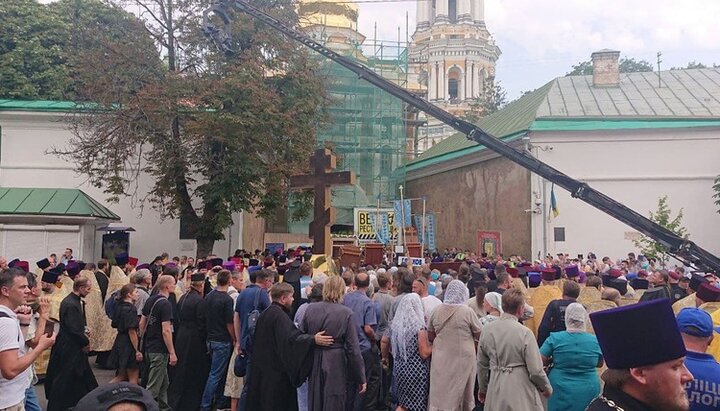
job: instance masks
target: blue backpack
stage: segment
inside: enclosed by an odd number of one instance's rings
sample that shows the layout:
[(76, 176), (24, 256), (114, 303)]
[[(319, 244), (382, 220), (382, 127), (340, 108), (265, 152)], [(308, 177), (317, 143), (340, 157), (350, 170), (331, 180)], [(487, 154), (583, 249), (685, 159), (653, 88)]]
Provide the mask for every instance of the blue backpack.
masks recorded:
[(112, 320), (114, 319), (117, 303), (117, 297), (119, 294), (120, 290), (117, 290), (110, 295), (107, 299), (104, 304), (104, 309), (107, 316)]

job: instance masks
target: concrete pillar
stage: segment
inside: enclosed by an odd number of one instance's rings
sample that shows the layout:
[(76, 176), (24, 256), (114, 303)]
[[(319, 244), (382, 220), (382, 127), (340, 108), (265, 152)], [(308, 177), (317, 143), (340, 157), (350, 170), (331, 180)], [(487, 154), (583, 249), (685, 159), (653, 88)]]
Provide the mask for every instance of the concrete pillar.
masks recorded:
[(465, 72), (464, 69), (458, 79), (458, 98), (461, 102), (465, 100), (465, 81), (464, 74), (465, 76)]
[(416, 13), (417, 29), (422, 29), (428, 27), (430, 21), (429, 6), (430, 1), (417, 1)]
[(432, 101), (436, 99), (437, 93), (437, 66), (435, 62), (430, 62), (430, 69), (428, 75), (428, 100)]
[(471, 91), (469, 87), (470, 82), (468, 78), (469, 66), (467, 61), (466, 59), (465, 64), (463, 70), (463, 85), (464, 99), (468, 99), (471, 98)]
[(476, 98), (481, 97), (480, 92), (480, 85), (481, 77), (478, 72), (482, 69), (477, 65), (473, 65), (473, 70), (472, 74), (473, 78), (473, 94)]
[(475, 0), (457, 0), (457, 22), (472, 22), (474, 19), (472, 15), (471, 5), (471, 1), (477, 1)]
[(435, 22), (443, 22), (447, 23), (449, 21), (448, 14), (448, 0), (436, 0), (436, 11)]
[(446, 92), (447, 88), (445, 72), (445, 61), (441, 61), (438, 67), (439, 73), (438, 80), (439, 78), (438, 87), (438, 94), (437, 98), (444, 101), (448, 98)]
[(473, 13), (472, 17), (473, 21), (478, 22), (484, 21), (484, 0), (469, 0), (473, 2), (472, 6), (473, 10), (472, 9)]

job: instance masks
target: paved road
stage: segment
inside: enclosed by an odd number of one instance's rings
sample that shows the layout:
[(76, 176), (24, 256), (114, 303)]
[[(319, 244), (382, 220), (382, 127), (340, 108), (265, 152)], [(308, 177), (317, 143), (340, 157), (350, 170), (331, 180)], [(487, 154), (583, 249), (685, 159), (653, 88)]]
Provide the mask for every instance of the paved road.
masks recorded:
[[(89, 359), (95, 376), (97, 380), (100, 385), (106, 384), (113, 378), (115, 374), (115, 370), (105, 370), (98, 368), (95, 364), (95, 357), (90, 357)], [(35, 386), (35, 389), (40, 401), (40, 405), (43, 410), (47, 409), (47, 401), (45, 395), (44, 383), (43, 385), (42, 383)]]

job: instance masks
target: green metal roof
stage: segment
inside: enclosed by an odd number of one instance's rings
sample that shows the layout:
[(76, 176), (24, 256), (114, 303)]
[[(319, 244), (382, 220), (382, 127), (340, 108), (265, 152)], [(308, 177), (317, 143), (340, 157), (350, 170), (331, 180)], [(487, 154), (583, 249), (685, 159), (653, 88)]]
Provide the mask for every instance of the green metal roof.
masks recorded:
[[(593, 87), (592, 76), (570, 76), (556, 78), (538, 89), (516, 100), (497, 112), (478, 120), (477, 125), (489, 134), (506, 141), (515, 139), (529, 131), (577, 131), (714, 127), (720, 127), (720, 68), (663, 71), (661, 75), (662, 87), (657, 86), (657, 73), (622, 73), (617, 87)], [(443, 140), (407, 164), (407, 171), (413, 170), (485, 149), (461, 133), (457, 133)]]
[(0, 111), (24, 111), (47, 112), (68, 112), (80, 108), (77, 103), (69, 101), (32, 100), (0, 99)]
[(0, 215), (39, 215), (96, 218), (119, 221), (120, 217), (79, 189), (30, 188), (14, 188), (0, 187)]
[[(553, 81), (509, 104), (504, 108), (479, 120), (476, 124), (486, 132), (501, 139), (509, 138), (529, 129), (535, 119), (538, 108), (543, 103), (548, 92), (552, 87)], [(408, 164), (409, 166), (420, 163), (433, 158), (479, 145), (475, 142), (470, 140), (462, 133), (457, 133), (443, 140), (427, 150)]]

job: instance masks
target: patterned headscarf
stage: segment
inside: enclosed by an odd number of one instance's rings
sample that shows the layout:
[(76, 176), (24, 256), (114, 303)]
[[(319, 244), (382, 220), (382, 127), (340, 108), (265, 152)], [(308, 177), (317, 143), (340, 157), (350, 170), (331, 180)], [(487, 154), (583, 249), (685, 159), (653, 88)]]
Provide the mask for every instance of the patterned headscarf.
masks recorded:
[(484, 299), (490, 306), (499, 311), (500, 315), (504, 312), (502, 308), (502, 304), (501, 302), (502, 298), (501, 294), (500, 294), (496, 292), (488, 292), (487, 294), (486, 292)]
[(445, 293), (443, 303), (448, 304), (455, 305), (459, 305), (466, 304), (469, 299), (469, 290), (463, 282), (459, 280), (452, 280), (449, 284)]
[(390, 327), (391, 331), (391, 340), (393, 355), (400, 355), (405, 361), (408, 357), (408, 344), (417, 333), (426, 326), (423, 306), (419, 295), (414, 293), (409, 293), (402, 297), (398, 305), (397, 310)]
[(585, 308), (581, 304), (577, 303), (572, 303), (566, 308), (565, 315), (565, 320), (566, 330), (571, 333), (587, 332), (588, 313)]

